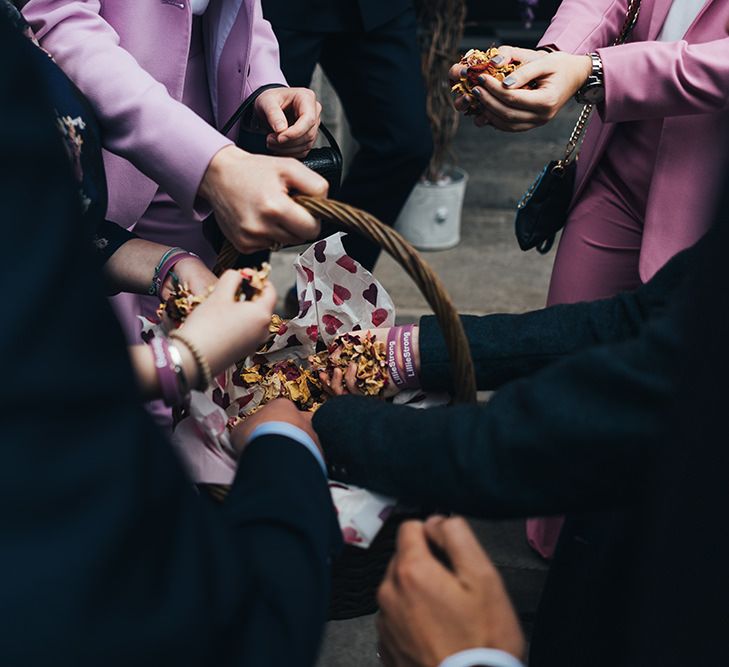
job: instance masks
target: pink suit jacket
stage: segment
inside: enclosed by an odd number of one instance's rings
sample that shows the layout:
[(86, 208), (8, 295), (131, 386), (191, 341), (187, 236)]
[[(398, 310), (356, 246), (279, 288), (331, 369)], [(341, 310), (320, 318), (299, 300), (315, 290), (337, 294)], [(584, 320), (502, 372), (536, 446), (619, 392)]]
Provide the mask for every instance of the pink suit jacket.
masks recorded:
[[(647, 207), (640, 261), (640, 278), (647, 280), (673, 255), (697, 241), (710, 227), (723, 177), (729, 132), (729, 39), (725, 30), (729, 17), (729, 0), (708, 0), (683, 40), (670, 43), (656, 42), (671, 5), (671, 0), (643, 0), (640, 17), (630, 43), (615, 47), (609, 46), (619, 34), (627, 11), (627, 0), (564, 0), (540, 44), (577, 54), (598, 51), (604, 63), (606, 98), (588, 128), (578, 164), (575, 202), (579, 197), (608, 143), (616, 123), (650, 119), (664, 119)], [(631, 169), (646, 168), (641, 156), (625, 155), (627, 176)]]
[[(193, 17), (188, 0), (30, 0), (23, 11), (40, 41), (92, 103), (103, 126), (109, 198), (108, 219), (132, 228), (150, 204), (159, 186), (173, 197), (187, 215), (192, 215), (200, 182), (214, 154), (231, 142), (180, 102), (185, 80)], [(204, 36), (210, 94), (217, 126), (221, 127), (245, 97), (267, 83), (286, 83), (279, 66), (278, 46), (270, 26), (262, 17), (260, 0), (212, 0), (204, 18)]]

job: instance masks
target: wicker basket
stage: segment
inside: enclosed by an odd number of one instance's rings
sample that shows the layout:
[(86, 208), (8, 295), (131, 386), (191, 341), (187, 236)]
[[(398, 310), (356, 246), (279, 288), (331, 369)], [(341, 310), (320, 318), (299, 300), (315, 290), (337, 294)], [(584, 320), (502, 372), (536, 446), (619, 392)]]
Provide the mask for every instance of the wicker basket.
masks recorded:
[[(361, 234), (381, 247), (399, 263), (419, 288), (435, 314), (444, 336), (453, 368), (455, 400), (460, 403), (472, 403), (476, 401), (476, 386), (474, 368), (467, 339), (459, 316), (439, 278), (414, 249), (401, 235), (366, 212), (336, 201), (300, 196), (295, 200), (316, 217), (348, 231)], [(395, 511), (368, 550), (347, 546), (333, 567), (332, 596), (330, 614), (331, 620), (343, 620), (376, 612), (376, 593), (394, 549), (397, 529), (404, 520), (425, 516), (424, 508), (419, 512)], [(238, 253), (232, 245), (226, 241), (219, 255), (216, 272), (220, 272), (235, 265)], [(222, 502), (227, 492), (225, 487), (209, 485), (208, 489), (213, 497)]]

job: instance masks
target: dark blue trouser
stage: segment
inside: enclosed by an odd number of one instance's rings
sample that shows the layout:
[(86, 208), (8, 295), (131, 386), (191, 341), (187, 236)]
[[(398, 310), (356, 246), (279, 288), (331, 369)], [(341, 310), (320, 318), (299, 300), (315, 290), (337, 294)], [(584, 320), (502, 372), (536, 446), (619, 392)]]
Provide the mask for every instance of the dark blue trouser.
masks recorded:
[[(315, 65), (319, 63), (341, 99), (347, 119), (359, 148), (338, 196), (340, 200), (368, 211), (389, 225), (393, 225), (413, 187), (427, 166), (432, 150), (432, 139), (426, 111), (420, 52), (417, 42), (415, 13), (409, 9), (393, 20), (370, 31), (326, 32), (295, 31), (273, 27), (280, 45), (282, 70), (292, 87), (309, 87)], [(351, 235), (345, 243), (348, 253), (368, 270), (374, 268), (380, 249), (364, 239)]]

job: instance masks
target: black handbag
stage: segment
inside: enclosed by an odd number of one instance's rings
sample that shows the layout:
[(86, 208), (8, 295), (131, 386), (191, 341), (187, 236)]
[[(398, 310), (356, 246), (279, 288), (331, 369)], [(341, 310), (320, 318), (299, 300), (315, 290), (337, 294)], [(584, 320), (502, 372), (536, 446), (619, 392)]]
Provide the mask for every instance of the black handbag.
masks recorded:
[[(300, 160), (303, 164), (325, 178), (329, 184), (329, 197), (335, 197), (341, 185), (343, 166), (343, 159), (341, 150), (334, 136), (322, 122), (319, 129), (328, 142), (329, 146), (313, 148), (306, 157)], [(237, 144), (241, 145), (241, 134), (255, 132), (267, 132), (271, 130), (261, 128), (253, 112), (253, 105), (260, 94), (271, 88), (282, 87), (278, 84), (271, 84), (260, 88), (245, 100), (220, 131), (226, 136), (231, 129), (240, 119), (241, 123)]]
[[(572, 132), (563, 157), (559, 160), (550, 161), (542, 170), (518, 204), (515, 222), (515, 232), (519, 246), (524, 252), (534, 248), (541, 254), (547, 254), (554, 244), (556, 235), (565, 225), (574, 192), (576, 165), (584, 132), (593, 110), (593, 105), (585, 105)], [(618, 45), (627, 41), (637, 21), (640, 10), (640, 0), (630, 1), (624, 26), (614, 45)]]
[[(322, 122), (319, 128), (329, 143), (329, 147), (313, 148), (305, 158), (300, 160), (303, 164), (325, 178), (329, 184), (329, 196), (336, 196), (341, 184), (343, 165), (342, 153), (335, 138)], [(260, 126), (255, 116), (253, 106), (258, 96), (266, 90), (277, 87), (283, 87), (278, 84), (271, 84), (260, 88), (246, 99), (223, 127), (220, 133), (227, 135), (235, 124), (240, 121), (241, 125), (236, 143), (238, 145), (245, 144), (245, 135), (253, 133), (264, 134), (271, 130)], [(219, 253), (225, 242), (225, 238), (218, 225), (214, 215), (210, 215), (203, 224), (203, 232), (205, 237), (215, 251)], [(261, 251), (248, 255), (240, 255), (235, 265), (236, 268), (259, 266), (263, 261), (268, 261), (269, 251)], [(261, 152), (261, 148), (252, 152)]]

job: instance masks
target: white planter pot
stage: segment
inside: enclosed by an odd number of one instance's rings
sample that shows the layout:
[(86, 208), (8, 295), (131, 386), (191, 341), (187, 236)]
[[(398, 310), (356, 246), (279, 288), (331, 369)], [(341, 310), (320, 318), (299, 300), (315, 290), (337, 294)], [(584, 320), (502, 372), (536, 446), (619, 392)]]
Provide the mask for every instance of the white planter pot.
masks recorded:
[(403, 235), (416, 248), (424, 250), (442, 250), (454, 247), (460, 242), (461, 220), (464, 197), (469, 174), (461, 169), (452, 166), (447, 172), (448, 180), (441, 184), (424, 181), (417, 184), (412, 192), (395, 225), (395, 229)]

